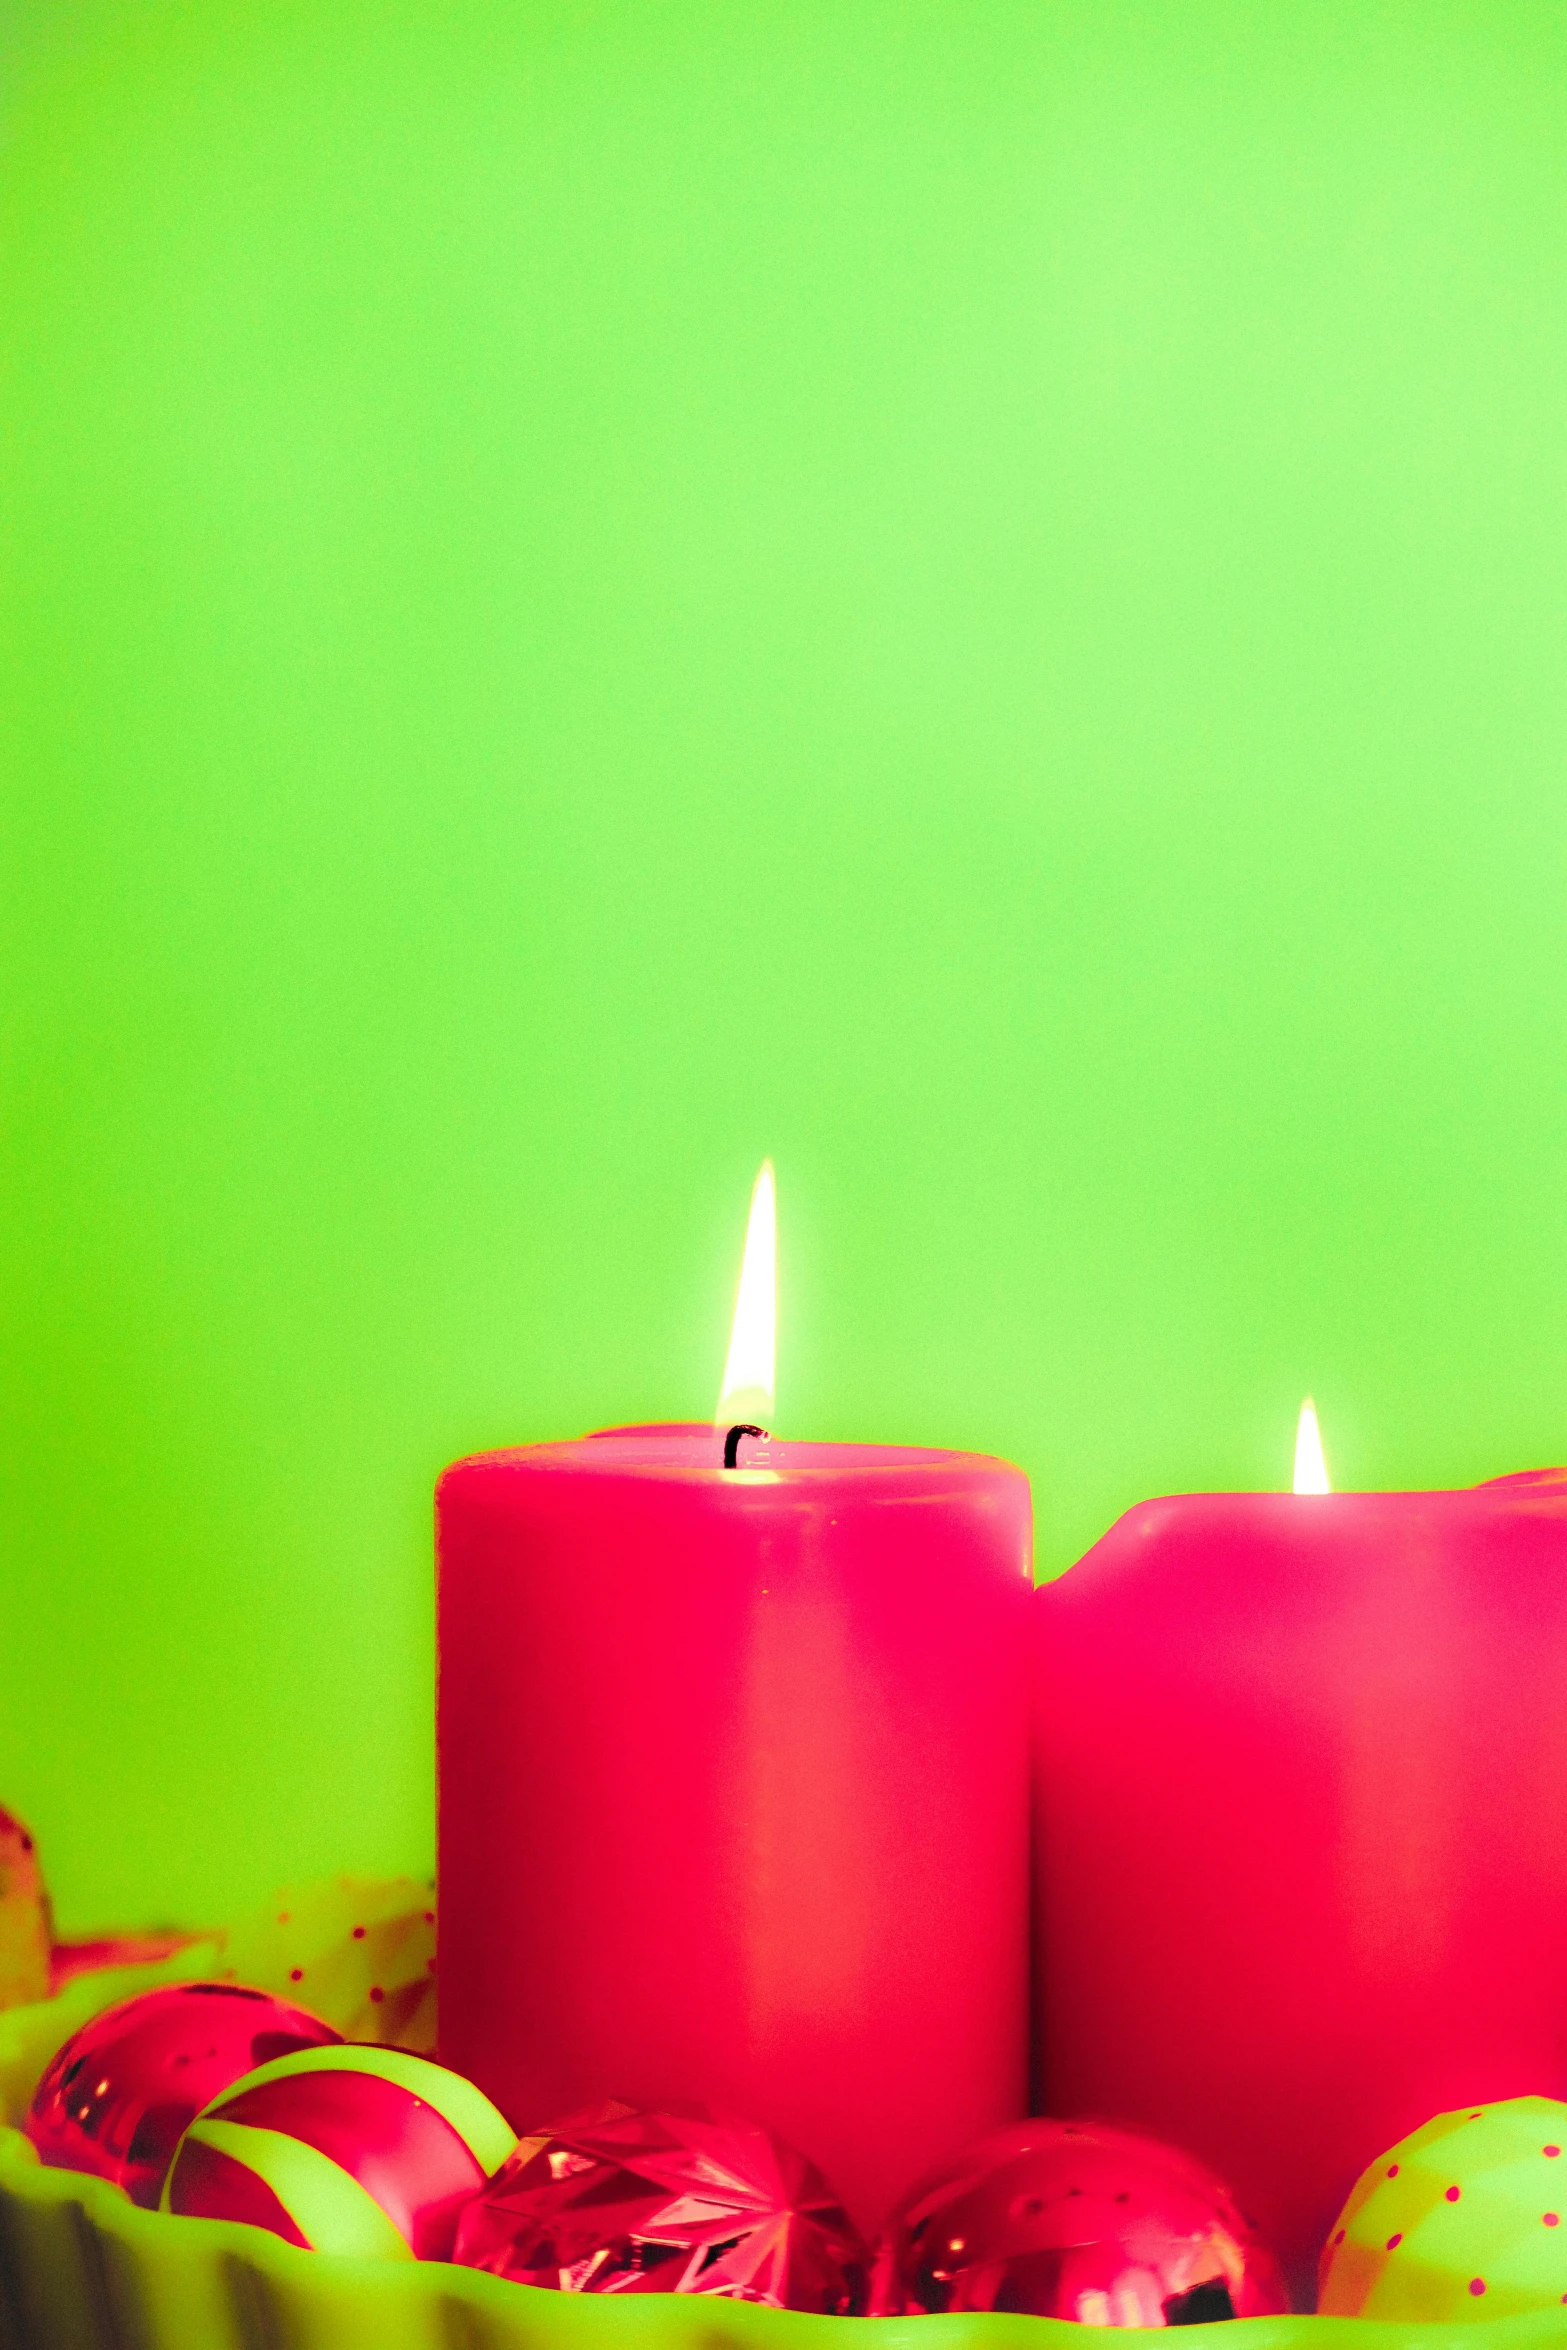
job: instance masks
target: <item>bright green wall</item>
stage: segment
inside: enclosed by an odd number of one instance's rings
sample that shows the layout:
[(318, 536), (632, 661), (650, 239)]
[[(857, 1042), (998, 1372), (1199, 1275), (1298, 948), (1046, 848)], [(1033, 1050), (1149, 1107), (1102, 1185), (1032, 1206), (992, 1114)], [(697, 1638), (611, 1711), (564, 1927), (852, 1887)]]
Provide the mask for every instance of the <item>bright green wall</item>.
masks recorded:
[(492, 1442), (711, 1408), (753, 1170), (772, 1152), (783, 1197), (784, 1429), (994, 1447), (1029, 1467), (1052, 1566), (1150, 1490), (1282, 1482), (1308, 1386), (1341, 1483), (1462, 1482), (1567, 1450), (1567, 177), (1567, 30), (1547, 6), (1076, 0), (210, 0), (12, 1), (0, 189), (0, 1120), (0, 1794), (33, 1814), (71, 1921), (231, 1907), (289, 1871), (417, 1864), (429, 1855), (429, 1483), (445, 1458)]

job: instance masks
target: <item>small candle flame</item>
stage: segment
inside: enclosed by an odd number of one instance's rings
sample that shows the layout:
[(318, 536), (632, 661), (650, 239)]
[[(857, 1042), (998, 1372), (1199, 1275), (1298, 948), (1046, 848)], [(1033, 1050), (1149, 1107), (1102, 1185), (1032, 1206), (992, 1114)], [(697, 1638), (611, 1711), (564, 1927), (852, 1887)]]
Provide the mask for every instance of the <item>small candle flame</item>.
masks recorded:
[(770, 1160), (763, 1163), (754, 1185), (729, 1349), (714, 1421), (721, 1426), (750, 1421), (770, 1429), (774, 1412), (776, 1329), (776, 1205), (774, 1169)]
[(1298, 1423), (1294, 1460), (1293, 1491), (1297, 1494), (1329, 1494), (1331, 1490), (1323, 1452), (1320, 1430), (1314, 1401), (1308, 1396), (1302, 1403)]

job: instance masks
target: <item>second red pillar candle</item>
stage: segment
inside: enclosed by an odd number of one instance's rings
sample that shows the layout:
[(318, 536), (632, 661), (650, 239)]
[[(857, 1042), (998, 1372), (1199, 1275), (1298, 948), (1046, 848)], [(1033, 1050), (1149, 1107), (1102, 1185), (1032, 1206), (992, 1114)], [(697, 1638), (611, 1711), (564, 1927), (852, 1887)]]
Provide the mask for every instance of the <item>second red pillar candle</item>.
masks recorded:
[(1055, 2110), (1096, 2110), (1155, 2129), (1217, 2164), (1287, 2260), (1299, 2302), (1309, 2307), (1317, 2254), (1355, 2176), (1391, 2143), (1443, 2110), (1528, 2093), (1567, 2093), (1567, 1485), (1530, 1478), (1464, 1491), (1419, 1494), (1183, 1496), (1133, 1509), (1064, 1578), (1036, 1593), (1038, 1915), (1045, 2092)]

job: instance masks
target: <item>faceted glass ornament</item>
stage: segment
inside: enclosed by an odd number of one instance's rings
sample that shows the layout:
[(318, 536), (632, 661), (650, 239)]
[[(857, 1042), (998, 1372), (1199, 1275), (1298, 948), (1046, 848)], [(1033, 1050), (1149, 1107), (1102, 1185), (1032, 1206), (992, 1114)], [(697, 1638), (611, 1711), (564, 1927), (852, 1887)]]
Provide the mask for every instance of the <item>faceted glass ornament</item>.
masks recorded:
[(1032, 2119), (974, 2142), (925, 2177), (897, 2206), (876, 2247), (868, 2312), (880, 2316), (945, 2311), (998, 2310), (1043, 2315), (1099, 2326), (1156, 2327), (1283, 2312), (1289, 2305), (1279, 2264), (1220, 2179), (1193, 2158), (1150, 2137), (1094, 2121)]
[(122, 2002), (91, 2019), (56, 2052), (40, 2083), (23, 2126), (44, 2164), (106, 2177), (146, 2208), (156, 2207), (167, 2167), (183, 2131), (202, 2108), (242, 2076), (274, 2057), (339, 2041), (340, 2035), (308, 2012), (261, 1991), (225, 1983), (186, 1983), (159, 1987)]
[(826, 2314), (855, 2314), (862, 2308), (869, 2255), (830, 2186), (814, 2166), (764, 2127), (690, 2106), (646, 2112), (613, 2101), (576, 2114), (527, 2136), (460, 2219), (455, 2256), (458, 2261), (523, 2283), (569, 2291), (698, 2293)]

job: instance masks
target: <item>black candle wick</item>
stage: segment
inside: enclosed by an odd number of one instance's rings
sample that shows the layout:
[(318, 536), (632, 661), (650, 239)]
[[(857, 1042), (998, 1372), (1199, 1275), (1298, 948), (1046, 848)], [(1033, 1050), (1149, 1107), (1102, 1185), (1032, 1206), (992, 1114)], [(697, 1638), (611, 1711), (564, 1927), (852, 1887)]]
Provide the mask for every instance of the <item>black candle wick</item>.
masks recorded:
[(744, 1435), (767, 1439), (767, 1431), (753, 1424), (736, 1424), (728, 1429), (724, 1443), (723, 1464), (726, 1469), (734, 1469), (737, 1465), (739, 1441)]

